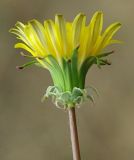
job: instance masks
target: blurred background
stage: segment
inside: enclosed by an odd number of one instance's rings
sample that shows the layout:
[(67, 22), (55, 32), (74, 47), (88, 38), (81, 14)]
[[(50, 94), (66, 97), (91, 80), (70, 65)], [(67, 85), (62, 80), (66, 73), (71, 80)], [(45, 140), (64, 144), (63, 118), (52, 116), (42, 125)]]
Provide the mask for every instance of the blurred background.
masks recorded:
[(95, 98), (96, 102), (95, 105), (87, 102), (79, 109), (77, 109), (77, 115), (79, 135), (81, 150), (82, 160), (134, 160), (134, 71), (134, 56), (133, 52), (134, 48), (134, 35), (133, 30), (134, 26), (134, 22), (132, 18), (134, 14), (134, 0), (79, 0), (37, 0), (39, 1), (31, 0), (0, 0), (0, 78), (0, 160), (71, 160), (72, 158), (70, 139), (69, 134), (68, 117), (67, 112), (58, 109), (52, 104), (50, 100), (41, 103), (41, 98), (45, 91), (48, 85), (52, 84), (49, 74), (47, 71), (40, 68), (33, 67), (25, 69), (21, 71), (17, 71), (15, 67), (18, 65), (24, 64), (28, 60), (20, 56), (20, 51), (13, 48), (16, 41), (15, 37), (7, 31), (18, 21), (25, 22), (34, 18), (42, 21), (48, 18), (54, 18), (55, 13), (60, 13), (64, 15), (67, 20), (71, 21), (76, 14), (80, 12), (83, 12), (88, 16), (88, 21), (96, 10), (102, 10), (104, 13), (104, 27), (113, 22), (118, 21), (122, 22), (122, 27), (116, 36), (120, 40), (124, 41), (124, 44), (111, 46), (116, 51), (115, 54), (109, 57), (112, 64), (111, 66), (106, 66), (101, 69), (99, 69), (95, 66), (88, 72), (86, 84), (94, 86), (98, 89), (100, 96)]

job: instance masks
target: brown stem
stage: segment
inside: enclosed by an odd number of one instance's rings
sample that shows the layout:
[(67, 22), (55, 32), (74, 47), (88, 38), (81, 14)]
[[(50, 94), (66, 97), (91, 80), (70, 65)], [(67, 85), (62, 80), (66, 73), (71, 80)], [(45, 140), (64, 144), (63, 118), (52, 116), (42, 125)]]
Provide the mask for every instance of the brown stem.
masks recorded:
[(73, 108), (75, 107), (71, 108), (68, 110), (69, 118), (69, 124), (70, 128), (71, 140), (72, 146), (73, 160), (81, 160), (80, 153), (79, 142), (78, 138), (77, 125), (76, 121), (75, 108)]

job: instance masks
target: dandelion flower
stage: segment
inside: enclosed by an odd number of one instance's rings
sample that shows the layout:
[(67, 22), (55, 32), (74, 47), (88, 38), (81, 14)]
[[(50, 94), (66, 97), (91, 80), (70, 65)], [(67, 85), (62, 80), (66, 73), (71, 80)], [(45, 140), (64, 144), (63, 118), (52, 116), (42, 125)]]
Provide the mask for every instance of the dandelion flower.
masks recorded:
[(103, 23), (103, 12), (96, 12), (91, 19), (90, 23), (86, 25), (86, 16), (81, 13), (77, 15), (74, 19), (72, 23), (68, 22), (64, 19), (63, 15), (56, 15), (54, 20), (46, 20), (43, 25), (38, 21), (34, 19), (30, 21), (26, 24), (19, 22), (16, 23), (15, 27), (10, 30), (11, 33), (14, 33), (21, 42), (17, 43), (14, 48), (21, 48), (29, 52), (32, 55), (27, 55), (23, 54), (21, 55), (29, 57), (34, 60), (21, 66), (18, 68), (23, 68), (32, 64), (43, 67), (49, 71), (53, 80), (54, 86), (48, 87), (46, 95), (47, 97), (52, 96), (57, 106), (59, 102), (65, 106), (74, 106), (81, 103), (87, 96), (85, 89), (85, 81), (86, 75), (89, 69), (93, 64), (97, 64), (99, 67), (110, 63), (104, 58), (113, 52), (109, 52), (105, 53), (103, 52), (106, 47), (114, 43), (120, 43), (120, 41), (113, 39), (114, 34), (118, 31), (121, 26), (122, 25), (118, 22), (111, 24), (104, 32), (102, 31)]

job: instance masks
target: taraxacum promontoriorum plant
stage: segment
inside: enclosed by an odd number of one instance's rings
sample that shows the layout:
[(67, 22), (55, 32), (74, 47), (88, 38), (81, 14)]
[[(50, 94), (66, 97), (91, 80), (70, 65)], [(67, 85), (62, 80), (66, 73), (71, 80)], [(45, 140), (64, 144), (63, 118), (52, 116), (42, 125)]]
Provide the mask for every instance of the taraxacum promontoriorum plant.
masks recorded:
[[(64, 106), (64, 108), (68, 109), (70, 113), (69, 114), (71, 120), (72, 117), (72, 121), (70, 120), (70, 123), (74, 123), (74, 126), (76, 126), (75, 121), (74, 107), (80, 104), (88, 98), (92, 100), (92, 96), (88, 94), (88, 90), (85, 87), (85, 81), (86, 75), (89, 69), (95, 63), (99, 68), (103, 65), (107, 65), (111, 64), (107, 61), (106, 56), (110, 55), (113, 51), (108, 52), (104, 52), (104, 49), (108, 46), (115, 43), (120, 43), (120, 41), (113, 39), (114, 34), (116, 33), (121, 26), (121, 24), (117, 22), (112, 24), (102, 33), (103, 21), (103, 12), (96, 12), (93, 16), (89, 24), (86, 24), (86, 16), (81, 13), (76, 16), (72, 23), (65, 21), (63, 15), (55, 15), (55, 21), (51, 20), (46, 20), (43, 25), (39, 21), (35, 20), (28, 21), (27, 25), (20, 22), (16, 22), (15, 28), (12, 28), (10, 31), (16, 35), (18, 39), (22, 41), (16, 44), (14, 48), (21, 48), (29, 52), (32, 55), (27, 55), (23, 53), (20, 53), (24, 56), (32, 58), (33, 60), (17, 68), (21, 69), (30, 65), (34, 64), (41, 67), (46, 69), (50, 72), (53, 82), (53, 86), (49, 86), (46, 92), (44, 97), (52, 97), (52, 99), (57, 106)], [(76, 127), (71, 128), (73, 133), (71, 135), (72, 138), (73, 156), (75, 160), (79, 160), (80, 156), (78, 144), (78, 136), (74, 134)]]

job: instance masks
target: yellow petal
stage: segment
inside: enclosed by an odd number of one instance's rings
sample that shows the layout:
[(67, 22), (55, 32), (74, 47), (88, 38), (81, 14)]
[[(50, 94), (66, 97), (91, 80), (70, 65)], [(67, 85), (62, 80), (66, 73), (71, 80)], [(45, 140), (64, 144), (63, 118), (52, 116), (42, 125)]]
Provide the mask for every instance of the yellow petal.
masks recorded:
[(121, 24), (119, 23), (114, 23), (109, 26), (98, 40), (95, 47), (93, 51), (95, 56), (95, 54), (100, 54), (101, 50), (105, 48), (107, 46), (113, 43), (117, 43), (117, 41), (112, 40), (113, 35), (118, 31), (121, 26)]
[(89, 55), (88, 53), (87, 55), (87, 50), (89, 39), (90, 38), (89, 31), (87, 27), (84, 27), (84, 31), (82, 36), (81, 37), (81, 41), (79, 51), (79, 63), (80, 67), (81, 65), (86, 58), (88, 54)]
[(58, 60), (60, 60), (62, 56), (60, 44), (59, 38), (57, 33), (56, 30), (54, 22), (52, 20), (48, 20), (44, 22), (44, 26), (46, 30), (48, 37), (51, 43), (50, 45), (52, 45), (54, 49)]
[(26, 35), (25, 36), (24, 28), (25, 30), (25, 25), (23, 23), (19, 22), (17, 22), (15, 26), (17, 27), (15, 28), (10, 29), (10, 32), (18, 36), (16, 37), (21, 40), (31, 47), (32, 47), (29, 42)]
[(101, 12), (96, 12), (93, 16), (90, 23), (90, 27), (89, 27), (92, 32), (92, 42), (95, 43), (98, 37), (101, 33), (103, 25), (103, 13)]
[(39, 38), (36, 31), (35, 30), (32, 25), (33, 24), (29, 22), (25, 29), (25, 33), (28, 39), (31, 44), (32, 48), (34, 48), (34, 50), (36, 50), (38, 54), (38, 56), (42, 56), (42, 57), (46, 55), (46, 51)]
[(105, 30), (105, 31), (102, 36), (102, 39), (101, 44), (102, 48), (106, 47), (112, 38), (114, 34), (118, 31), (121, 26), (121, 24), (117, 22), (112, 24)]
[(110, 40), (109, 44), (119, 44), (123, 43), (123, 41), (117, 40)]
[(85, 19), (86, 19), (85, 15), (80, 13), (80, 14), (77, 15), (73, 22), (72, 27), (72, 40), (73, 48), (76, 48), (79, 44), (80, 46), (80, 36), (82, 31), (85, 24)]
[(46, 47), (45, 37), (44, 33), (44, 29), (43, 25), (36, 20), (32, 20), (31, 22), (30, 20), (30, 23), (33, 27), (36, 32), (37, 35), (39, 39), (42, 44), (42, 45)]
[(68, 22), (66, 22), (66, 31), (67, 37), (67, 41), (68, 47), (67, 45), (68, 49), (67, 58), (70, 58), (72, 53), (73, 48), (72, 43), (72, 23)]
[(43, 25), (36, 20), (34, 20), (32, 24), (41, 42), (46, 51), (47, 55), (50, 54), (51, 54), (55, 57), (56, 57), (54, 53), (55, 52), (53, 48), (53, 46), (51, 42), (51, 39)]
[(24, 30), (25, 26), (24, 24), (18, 21), (15, 25), (16, 27), (17, 28), (23, 30)]
[(93, 55), (94, 49), (95, 46), (98, 41), (99, 40), (103, 25), (103, 13), (101, 12), (96, 12), (93, 16), (88, 27), (88, 37), (87, 46), (86, 53), (88, 56)]
[(67, 57), (67, 39), (66, 28), (66, 24), (65, 20), (62, 15), (56, 15), (55, 18), (55, 23), (57, 27), (58, 30), (57, 30), (59, 34), (59, 38), (61, 46), (63, 49), (62, 51), (65, 57)]
[(26, 45), (23, 43), (17, 43), (15, 46), (15, 48), (20, 48), (24, 49), (29, 52), (34, 56), (37, 56), (35, 52)]

